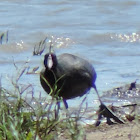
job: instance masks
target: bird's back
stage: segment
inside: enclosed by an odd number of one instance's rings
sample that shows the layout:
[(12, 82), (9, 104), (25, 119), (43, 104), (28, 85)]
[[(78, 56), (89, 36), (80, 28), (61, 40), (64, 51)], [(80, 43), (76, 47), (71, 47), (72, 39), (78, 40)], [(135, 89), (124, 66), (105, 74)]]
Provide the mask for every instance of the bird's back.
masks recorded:
[(80, 73), (86, 76), (93, 77), (96, 75), (95, 71), (93, 67), (88, 61), (77, 56), (71, 54), (65, 53), (66, 54), (59, 55), (58, 58), (58, 67), (57, 65), (58, 70), (60, 73), (60, 75), (66, 73), (64, 74)]

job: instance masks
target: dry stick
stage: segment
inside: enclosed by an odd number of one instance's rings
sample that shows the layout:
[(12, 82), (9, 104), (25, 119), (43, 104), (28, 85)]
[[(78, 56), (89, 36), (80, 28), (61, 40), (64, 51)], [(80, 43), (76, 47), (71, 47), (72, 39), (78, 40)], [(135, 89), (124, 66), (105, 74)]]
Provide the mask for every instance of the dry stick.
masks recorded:
[(0, 37), (0, 44), (2, 44), (4, 35), (4, 33), (2, 33)]
[(124, 123), (124, 121), (117, 117), (115, 113), (105, 105), (103, 103), (100, 98), (99, 94), (95, 85), (94, 84), (94, 88), (97, 94), (99, 100), (101, 104), (100, 107), (100, 112), (99, 116), (98, 121), (100, 120), (102, 115), (107, 118), (107, 122), (110, 123), (110, 118), (113, 118), (116, 122), (120, 123)]
[(6, 43), (8, 43), (8, 35), (9, 37), (8, 32), (10, 31), (7, 31), (6, 36)]

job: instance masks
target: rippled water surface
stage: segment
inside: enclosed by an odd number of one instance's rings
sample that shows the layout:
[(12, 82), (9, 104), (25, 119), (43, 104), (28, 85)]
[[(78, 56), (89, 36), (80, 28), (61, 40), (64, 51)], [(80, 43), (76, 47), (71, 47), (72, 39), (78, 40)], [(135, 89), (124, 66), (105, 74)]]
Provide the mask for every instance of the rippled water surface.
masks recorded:
[[(34, 46), (46, 37), (48, 37), (48, 42), (52, 39), (54, 46), (55, 52), (59, 54), (67, 52), (86, 58), (92, 63), (96, 70), (98, 76), (96, 84), (101, 96), (103, 91), (130, 83), (134, 81), (140, 77), (140, 23), (140, 0), (116, 0), (118, 1), (110, 0), (86, 0), (88, 1), (80, 0), (34, 0), (0, 0), (0, 32), (8, 35), (8, 41), (6, 35), (2, 39), (2, 43), (0, 46), (0, 72), (2, 76), (2, 85), (10, 88), (8, 77), (14, 77), (17, 72), (17, 67), (22, 70), (22, 67), (28, 66), (32, 69), (35, 67), (39, 66), (38, 72), (42, 69), (43, 65), (42, 66), (43, 55), (39, 56), (33, 56), (32, 54)], [(40, 91), (46, 96), (40, 85), (38, 74), (31, 74), (29, 75), (24, 75), (20, 80), (21, 83), (30, 84), (34, 85), (36, 97)], [(97, 97), (94, 91), (92, 89), (87, 97), (88, 106), (95, 107), (97, 103)], [(78, 106), (83, 98), (77, 98), (69, 101), (68, 100), (69, 106)], [(26, 65), (25, 62), (29, 62)]]

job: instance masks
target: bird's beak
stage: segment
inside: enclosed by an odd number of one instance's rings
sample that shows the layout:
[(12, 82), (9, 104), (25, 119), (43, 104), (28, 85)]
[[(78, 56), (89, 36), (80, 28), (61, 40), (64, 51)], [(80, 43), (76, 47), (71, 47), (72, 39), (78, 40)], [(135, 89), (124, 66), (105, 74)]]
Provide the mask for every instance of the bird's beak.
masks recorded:
[(48, 57), (47, 64), (48, 68), (51, 69), (53, 65), (52, 55), (51, 57), (50, 53)]

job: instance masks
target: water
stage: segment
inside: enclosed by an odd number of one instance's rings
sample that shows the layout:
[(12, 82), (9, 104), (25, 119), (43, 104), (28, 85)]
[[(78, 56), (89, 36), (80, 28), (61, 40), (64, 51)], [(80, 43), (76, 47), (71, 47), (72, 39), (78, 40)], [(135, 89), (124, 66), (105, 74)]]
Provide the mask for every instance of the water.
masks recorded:
[[(48, 38), (53, 40), (54, 48), (56, 53), (59, 54), (67, 52), (86, 58), (92, 63), (96, 70), (98, 75), (96, 84), (101, 96), (103, 91), (130, 83), (134, 81), (140, 77), (140, 66), (139, 62), (140, 58), (140, 19), (139, 15), (140, 11), (140, 2), (137, 0), (120, 0), (116, 1), (110, 0), (90, 0), (86, 1), (82, 0), (53, 0), (49, 1), (43, 0), (6, 0), (4, 1), (0, 0), (0, 29), (1, 33), (8, 31), (8, 41), (6, 44), (6, 38), (0, 46), (0, 72), (2, 76), (2, 85), (11, 87), (7, 81), (8, 77), (16, 75), (16, 68), (14, 65), (14, 60), (16, 65), (16, 66), (20, 68), (25, 66), (25, 61), (30, 61), (27, 65), (33, 68), (39, 66), (39, 72), (42, 68), (43, 56), (32, 56), (33, 49), (36, 44), (47, 36)], [(40, 91), (46, 96), (40, 85), (38, 73), (31, 75), (24, 75), (20, 80), (21, 83), (30, 84), (34, 85), (37, 97)], [(87, 97), (88, 106), (93, 107), (98, 105), (97, 97), (94, 91), (92, 89)], [(84, 97), (82, 98), (78, 98), (68, 101), (70, 107), (79, 106)]]

